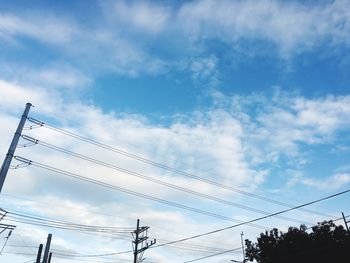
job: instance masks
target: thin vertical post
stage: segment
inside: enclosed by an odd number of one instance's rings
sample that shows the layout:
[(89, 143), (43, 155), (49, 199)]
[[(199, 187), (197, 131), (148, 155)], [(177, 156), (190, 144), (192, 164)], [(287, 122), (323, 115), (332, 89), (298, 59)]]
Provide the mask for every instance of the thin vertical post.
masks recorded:
[(51, 243), (52, 235), (51, 233), (49, 234), (48, 235), (48, 236), (45, 248), (43, 259), (43, 263), (48, 263), (48, 259), (50, 247)]
[(0, 171), (0, 194), (2, 189), (2, 188), (11, 163), (12, 157), (13, 157), (19, 140), (25, 123), (28, 116), (29, 110), (32, 105), (31, 103), (27, 103), (23, 114), (19, 123), (16, 131), (5, 158)]
[(139, 235), (139, 221), (141, 220), (137, 219), (137, 227), (135, 233), (136, 237), (135, 238), (134, 256), (134, 263), (137, 263), (138, 251)]
[(48, 263), (51, 263), (52, 253), (51, 251), (49, 255)]
[(344, 222), (345, 226), (348, 232), (349, 232), (349, 228), (347, 223), (348, 223), (346, 220), (346, 219), (343, 212), (342, 211), (342, 215)]
[(36, 261), (36, 263), (40, 263), (41, 257), (43, 246), (43, 244), (40, 244), (38, 250)]
[(243, 262), (247, 262), (245, 260), (245, 252), (243, 238), (244, 233), (242, 231), (241, 234), (241, 240), (242, 248), (243, 258)]

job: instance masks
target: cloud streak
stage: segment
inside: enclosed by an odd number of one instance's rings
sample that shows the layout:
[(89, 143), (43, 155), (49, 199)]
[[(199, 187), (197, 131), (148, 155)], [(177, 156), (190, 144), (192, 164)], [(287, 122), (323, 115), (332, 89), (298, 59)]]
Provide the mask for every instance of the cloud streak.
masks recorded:
[[(4, 13), (0, 15), (0, 37), (9, 43), (5, 47), (17, 49), (28, 38), (37, 41), (49, 49), (60, 48), (59, 60), (69, 60), (73, 67), (83, 68), (86, 75), (98, 75), (106, 70), (122, 75), (136, 77), (142, 74), (157, 75), (166, 73), (171, 69), (178, 69), (178, 64), (190, 57), (201, 58), (192, 62), (191, 67), (183, 68), (188, 74), (201, 76), (210, 74), (213, 65), (217, 64), (223, 58), (213, 53), (208, 61), (204, 61), (208, 50), (213, 42), (226, 43), (226, 53), (231, 54), (239, 53), (248, 48), (244, 53), (255, 55), (262, 51), (262, 47), (266, 46), (271, 48), (264, 48), (266, 55), (267, 50), (277, 50), (281, 59), (290, 58), (306, 52), (312, 52), (323, 46), (335, 48), (349, 48), (350, 38), (349, 7), (347, 1), (338, 1), (311, 6), (294, 2), (284, 3), (270, 0), (258, 1), (225, 1), (198, 0), (184, 3), (175, 7), (160, 3), (144, 1), (140, 2), (130, 2), (122, 1), (101, 3), (100, 7), (105, 17), (87, 26), (64, 16), (59, 19), (54, 15), (49, 13), (43, 17), (35, 13), (24, 15)], [(258, 46), (249, 44), (254, 42), (262, 43)], [(237, 57), (232, 55), (233, 61)], [(14, 47), (11, 43), (17, 43)]]

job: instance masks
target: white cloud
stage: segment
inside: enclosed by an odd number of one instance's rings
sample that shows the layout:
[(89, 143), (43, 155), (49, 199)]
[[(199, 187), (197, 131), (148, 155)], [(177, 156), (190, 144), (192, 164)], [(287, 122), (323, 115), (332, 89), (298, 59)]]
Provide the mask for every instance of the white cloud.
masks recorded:
[(20, 17), (10, 14), (0, 14), (0, 36), (7, 38), (22, 37), (28, 37), (33, 38), (39, 41), (46, 42), (51, 44), (60, 45), (64, 45), (70, 43), (73, 37), (78, 31), (72, 23), (72, 22), (67, 23), (59, 19), (52, 17), (48, 17), (41, 15), (36, 17), (32, 16), (28, 17)]
[[(39, 88), (34, 88), (2, 81), (0, 87), (1, 97), (7, 98), (3, 103), (2, 122), (6, 124), (14, 121), (13, 112), (22, 110), (24, 101), (29, 97), (39, 102), (34, 112), (46, 114), (50, 119), (54, 116), (56, 125), (63, 128), (126, 150), (188, 172), (228, 185), (253, 191), (261, 185), (272, 173), (268, 170), (256, 168), (256, 162), (249, 157), (260, 158), (260, 163), (273, 166), (282, 154), (290, 158), (289, 149), (294, 149), (294, 154), (299, 154), (299, 143), (319, 144), (324, 143), (323, 137), (331, 137), (347, 125), (348, 113), (348, 97), (325, 97), (314, 99), (309, 99), (289, 94), (273, 93), (273, 100), (264, 95), (247, 97), (227, 97), (217, 92), (215, 93), (216, 105), (202, 112), (192, 112), (185, 116), (176, 116), (168, 126), (152, 124), (143, 116), (103, 112), (100, 108), (75, 101), (67, 101), (57, 93), (60, 99), (56, 101), (52, 99), (52, 93)], [(222, 222), (142, 199), (69, 179), (32, 167), (9, 172), (3, 193), (29, 196), (41, 202), (60, 203), (61, 207), (52, 207), (25, 201), (16, 202), (19, 210), (28, 209), (32, 212), (67, 220), (95, 224), (120, 225), (134, 225), (136, 217), (142, 217), (145, 223), (155, 227), (154, 233), (157, 238), (177, 239), (186, 232), (189, 236), (222, 226)], [(158, 197), (241, 219), (250, 218), (245, 212), (207, 201), (145, 181), (63, 155), (39, 146), (35, 146), (17, 150), (16, 154), (24, 157), (135, 191)], [(68, 137), (40, 128), (25, 133), (39, 139), (155, 178), (197, 191), (225, 199), (231, 198), (238, 202), (246, 200), (237, 195), (185, 178), (85, 144)], [(290, 182), (290, 187), (302, 184), (323, 189), (330, 184), (336, 188), (349, 184), (350, 176), (343, 172), (323, 180), (318, 178), (296, 177), (296, 182)], [(99, 247), (85, 240), (83, 236), (57, 233), (58, 237), (71, 243), (60, 243), (60, 248), (73, 247), (75, 241), (86, 244), (84, 254), (93, 251), (117, 251), (109, 246), (105, 247), (107, 240), (99, 237)], [(168, 253), (175, 263), (179, 253), (175, 248), (169, 248), (162, 256)], [(1, 133), (1, 145), (6, 145), (5, 139), (11, 137), (12, 129)], [(229, 237), (224, 242), (221, 235), (210, 239), (229, 247)], [(116, 240), (115, 247), (128, 249), (131, 243)], [(167, 229), (172, 229), (174, 225), (181, 229), (180, 233), (168, 234)], [(327, 121), (319, 122), (317, 116), (325, 116)], [(252, 101), (257, 110), (252, 115)], [(272, 161), (271, 154), (277, 159)], [(195, 244), (202, 244), (199, 239)], [(58, 108), (60, 113), (55, 113)]]
[(184, 4), (181, 8), (178, 15), (178, 21), (183, 24), (183, 27), (191, 37), (196, 37), (201, 39), (212, 38), (219, 38), (231, 43), (246, 39), (255, 40), (265, 40), (274, 44), (279, 48), (283, 55), (288, 55), (310, 49), (329, 40), (334, 44), (343, 44), (348, 45), (350, 38), (348, 3), (343, 1), (337, 1), (333, 3), (321, 4), (313, 6), (292, 2), (285, 3), (267, 0), (263, 1), (229, 1), (225, 0), (219, 1), (204, 0), (200, 1), (195, 1)]
[[(261, 98), (252, 98), (247, 100), (253, 102), (257, 109), (254, 119), (258, 123), (253, 123), (249, 120), (247, 128), (251, 139), (262, 146), (262, 148), (266, 147), (266, 151), (260, 156), (270, 156), (272, 160), (281, 154), (292, 156), (301, 154), (299, 147), (300, 144), (326, 144), (334, 141), (337, 133), (349, 126), (350, 109), (349, 104), (350, 96), (333, 96), (311, 99), (300, 97), (295, 95), (287, 97), (284, 94), (274, 93), (271, 103)], [(245, 105), (243, 113), (250, 105)]]
[(138, 2), (117, 1), (113, 3), (113, 19), (120, 20), (121, 22), (133, 27), (141, 32), (145, 32), (153, 34), (155, 33), (159, 33), (166, 27), (169, 22), (170, 16), (170, 10), (165, 6), (146, 1)]
[[(86, 26), (73, 19), (63, 15), (59, 17), (51, 12), (44, 16), (34, 11), (24, 14), (0, 14), (0, 37), (7, 43), (6, 48), (30, 48), (24, 43), (28, 37), (43, 44), (43, 48), (53, 51), (59, 47), (58, 61), (67, 61), (90, 76), (97, 76), (104, 72), (112, 72), (133, 77), (143, 74), (164, 74), (171, 68), (177, 69), (180, 62), (192, 57), (189, 67), (184, 67), (192, 76), (205, 82), (210, 74), (210, 81), (218, 82), (218, 56), (209, 56), (207, 52), (213, 40), (225, 44), (226, 59), (231, 56), (233, 51), (247, 54), (261, 54), (277, 49), (282, 57), (289, 58), (293, 55), (316, 49), (323, 45), (328, 47), (349, 46), (350, 41), (349, 10), (348, 2), (339, 1), (311, 6), (306, 4), (292, 2), (284, 3), (270, 0), (254, 1), (201, 0), (188, 2), (175, 6), (157, 2), (143, 1), (123, 1), (100, 3), (103, 16)], [(51, 72), (42, 72), (44, 79), (57, 81), (57, 76)], [(264, 48), (260, 45), (249, 45), (251, 42), (276, 46), (277, 48)], [(66, 80), (62, 85), (71, 85), (72, 79)], [(171, 56), (177, 55), (176, 62)], [(230, 60), (237, 60), (236, 55)]]
[(338, 173), (329, 177), (322, 180), (323, 179), (311, 178), (303, 178), (301, 179), (301, 183), (306, 185), (312, 187), (322, 190), (335, 190), (340, 188), (350, 183), (350, 174), (344, 173)]
[(43, 112), (48, 113), (55, 111), (55, 104), (61, 104), (61, 99), (54, 91), (50, 92), (44, 89), (36, 88), (28, 87), (30, 86), (25, 87), (6, 81), (0, 80), (0, 95), (2, 98), (2, 102), (0, 107), (4, 110), (11, 111), (17, 111), (18, 109), (23, 108), (27, 102), (31, 102), (34, 106), (38, 105), (42, 108)]
[(73, 67), (69, 65), (63, 63), (59, 63), (50, 65), (43, 67), (32, 68), (25, 66), (11, 63), (10, 61), (6, 63), (2, 63), (0, 73), (1, 71), (2, 78), (12, 82), (15, 80), (18, 84), (22, 84), (28, 86), (41, 87), (45, 87), (46, 90), (55, 89), (66, 89), (66, 91), (77, 91), (89, 87), (92, 81), (90, 77)]

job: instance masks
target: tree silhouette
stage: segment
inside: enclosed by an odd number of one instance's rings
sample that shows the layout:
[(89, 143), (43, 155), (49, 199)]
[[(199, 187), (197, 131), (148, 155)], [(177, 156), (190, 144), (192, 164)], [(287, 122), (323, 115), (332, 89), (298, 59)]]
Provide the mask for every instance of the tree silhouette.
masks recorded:
[(337, 226), (331, 221), (325, 221), (311, 228), (311, 231), (307, 229), (305, 225), (301, 225), (300, 228), (290, 227), (287, 232), (283, 233), (276, 228), (261, 234), (256, 243), (249, 240), (245, 240), (246, 248), (246, 258), (250, 261), (254, 260), (259, 263), (346, 263), (350, 262), (350, 234), (341, 226)]

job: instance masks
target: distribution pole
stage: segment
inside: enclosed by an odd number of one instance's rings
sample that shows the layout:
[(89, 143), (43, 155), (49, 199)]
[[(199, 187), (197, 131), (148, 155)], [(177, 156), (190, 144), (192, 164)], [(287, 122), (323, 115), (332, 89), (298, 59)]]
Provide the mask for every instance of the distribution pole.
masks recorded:
[[(1, 254), (8, 240), (12, 233), (12, 231), (17, 227), (14, 225), (12, 225), (0, 223), (0, 235), (6, 231), (9, 231), (9, 233), (7, 237), (5, 237), (6, 241), (0, 252), (0, 254)], [(8, 212), (0, 208), (0, 222), (4, 219)]]
[(36, 261), (36, 263), (40, 263), (41, 257), (43, 246), (43, 244), (40, 244), (38, 250)]
[(135, 235), (135, 242), (134, 240), (135, 245), (134, 250), (134, 263), (137, 263), (138, 252), (139, 236), (139, 221), (141, 220), (137, 219), (137, 225), (135, 233), (136, 237)]
[(246, 257), (245, 256), (245, 252), (243, 238), (243, 234), (244, 236), (243, 230), (240, 235), (241, 235), (241, 245), (243, 256), (243, 261), (231, 260), (231, 262), (242, 263), (246, 263), (247, 261)]
[[(140, 227), (139, 223), (140, 223), (138, 218), (137, 223), (137, 227), (135, 231), (133, 231), (133, 234), (135, 234), (133, 244), (134, 242), (134, 263), (138, 263), (142, 261), (142, 256), (145, 250), (146, 250), (150, 247), (156, 243), (156, 239), (153, 240), (149, 243), (145, 241), (149, 238), (147, 234), (147, 230), (149, 229), (149, 226), (146, 226)], [(140, 256), (138, 255), (141, 254)]]
[(241, 240), (242, 248), (243, 258), (243, 262), (245, 262), (245, 252), (243, 238), (243, 236), (244, 234), (242, 230), (241, 235)]
[(348, 232), (349, 232), (349, 229), (348, 224), (350, 221), (346, 221), (346, 217), (345, 217), (343, 212), (342, 211), (342, 215), (344, 222), (345, 226)]
[(23, 114), (19, 123), (16, 131), (5, 158), (0, 171), (0, 194), (2, 189), (11, 162), (12, 158), (13, 157), (19, 140), (25, 123), (28, 116), (29, 110), (32, 105), (31, 103), (27, 103)]
[(51, 243), (52, 236), (51, 232), (49, 235), (48, 233), (48, 236), (45, 248), (43, 259), (43, 263), (48, 263), (49, 252)]

